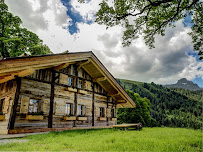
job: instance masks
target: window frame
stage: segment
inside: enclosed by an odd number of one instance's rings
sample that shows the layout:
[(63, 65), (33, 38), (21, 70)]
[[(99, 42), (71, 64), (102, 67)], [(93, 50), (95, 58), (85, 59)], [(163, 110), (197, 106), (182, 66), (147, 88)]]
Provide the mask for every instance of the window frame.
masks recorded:
[(115, 118), (115, 109), (113, 107), (111, 110), (111, 117), (114, 118)]
[[(83, 87), (83, 80), (80, 80), (79, 78), (78, 83), (78, 88), (82, 89)], [(80, 83), (81, 81), (81, 85)]]
[[(41, 99), (31, 98), (29, 100), (28, 113), (38, 113), (42, 111), (42, 104), (43, 104)], [(34, 111), (35, 107), (35, 103), (33, 102), (32, 106), (31, 104), (31, 100), (38, 101), (37, 107), (37, 111), (36, 112)], [(32, 111), (30, 111), (30, 106), (34, 107), (32, 109)]]
[[(66, 107), (65, 114), (68, 115), (73, 116), (74, 114), (73, 107), (73, 103), (66, 103)], [(70, 105), (70, 109), (69, 113), (68, 113), (67, 109), (68, 111), (67, 106), (68, 105)]]
[[(68, 77), (67, 80), (67, 85), (69, 86), (73, 86), (73, 78), (72, 77)], [(71, 80), (71, 81), (70, 82), (70, 80)]]
[(100, 117), (105, 117), (105, 108), (104, 107), (100, 107), (99, 113)]
[(76, 105), (78, 106), (77, 109), (78, 107), (77, 112), (77, 116), (85, 116), (85, 112), (86, 114), (85, 109), (85, 105), (81, 104)]

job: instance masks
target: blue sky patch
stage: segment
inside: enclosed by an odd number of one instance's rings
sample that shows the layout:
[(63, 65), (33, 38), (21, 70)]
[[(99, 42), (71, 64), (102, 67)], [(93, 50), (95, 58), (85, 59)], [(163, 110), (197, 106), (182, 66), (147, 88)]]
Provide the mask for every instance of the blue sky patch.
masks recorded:
[(187, 15), (184, 19), (183, 21), (184, 27), (192, 27), (194, 23), (192, 23), (192, 15)]
[[(71, 0), (61, 0), (61, 1), (66, 8), (67, 6), (68, 12), (67, 10), (67, 15), (72, 19), (71, 24), (73, 24), (69, 26), (68, 29), (71, 35), (73, 35), (75, 33), (79, 32), (79, 30), (77, 26), (77, 23), (82, 23), (80, 22), (84, 23), (91, 24), (94, 22), (90, 20), (85, 21), (80, 14), (81, 13), (79, 13), (76, 11), (74, 9), (71, 4)], [(88, 3), (92, 0), (88, 0), (87, 3)]]
[(203, 88), (203, 79), (201, 77), (197, 77), (192, 81), (195, 83), (199, 85), (199, 87)]
[(199, 60), (199, 56), (197, 51), (191, 50), (193, 51), (191, 51), (187, 53), (190, 57), (191, 56), (195, 57), (198, 62), (203, 62), (203, 60)]

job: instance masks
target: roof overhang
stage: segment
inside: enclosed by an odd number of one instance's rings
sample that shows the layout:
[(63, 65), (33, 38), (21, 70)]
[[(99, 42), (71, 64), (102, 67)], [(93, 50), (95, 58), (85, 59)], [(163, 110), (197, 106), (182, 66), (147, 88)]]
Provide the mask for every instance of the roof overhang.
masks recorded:
[(6, 58), (1, 60), (0, 63), (0, 83), (3, 83), (13, 79), (17, 76), (20, 77), (24, 77), (31, 74), (36, 70), (49, 68), (53, 68), (58, 69), (63, 68), (69, 65), (70, 64), (76, 63), (80, 66), (78, 68), (82, 67), (94, 80), (96, 82), (102, 86), (108, 94), (108, 96), (110, 96), (116, 100), (117, 108), (133, 108), (136, 106), (134, 102), (111, 74), (99, 60), (92, 52), (79, 52), (75, 53), (59, 54), (48, 55), (34, 56), (24, 57)]

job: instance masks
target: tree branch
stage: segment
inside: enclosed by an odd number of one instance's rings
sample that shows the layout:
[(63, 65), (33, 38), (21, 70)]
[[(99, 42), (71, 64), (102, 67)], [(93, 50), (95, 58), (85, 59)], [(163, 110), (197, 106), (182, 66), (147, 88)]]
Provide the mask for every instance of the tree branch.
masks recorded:
[(190, 5), (180, 10), (180, 5), (182, 1), (183, 0), (180, 0), (178, 4), (178, 6), (175, 14), (169, 19), (165, 21), (156, 29), (155, 30), (152, 36), (154, 36), (159, 29), (161, 29), (162, 26), (167, 24), (173, 20), (176, 16), (184, 10), (189, 8), (193, 6), (194, 4), (198, 2), (198, 0), (194, 0)]

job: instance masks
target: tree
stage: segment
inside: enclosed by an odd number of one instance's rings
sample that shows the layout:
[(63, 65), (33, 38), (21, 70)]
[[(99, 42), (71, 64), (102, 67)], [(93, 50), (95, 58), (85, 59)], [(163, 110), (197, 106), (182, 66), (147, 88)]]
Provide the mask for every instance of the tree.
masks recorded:
[(194, 50), (199, 51), (200, 59), (203, 58), (202, 46), (203, 48), (203, 21), (202, 23), (203, 17), (203, 3), (198, 0), (114, 0), (112, 5), (108, 0), (103, 0), (100, 4), (100, 8), (96, 15), (96, 22), (99, 24), (103, 24), (107, 26), (107, 28), (112, 26), (119, 25), (123, 26), (126, 30), (124, 31), (123, 38), (123, 46), (127, 46), (131, 44), (132, 40), (137, 38), (143, 34), (144, 36), (145, 42), (150, 48), (154, 48), (155, 36), (157, 34), (163, 36), (165, 35), (165, 31), (167, 27), (175, 27), (175, 22), (179, 20), (184, 18), (189, 15), (192, 16), (194, 25), (192, 27), (192, 31), (190, 34), (192, 37), (194, 45)]
[(14, 15), (8, 11), (8, 7), (5, 3), (4, 0), (0, 0), (0, 57), (11, 57), (18, 56), (24, 53), (28, 53), (32, 55), (44, 54), (48, 54), (52, 53), (48, 47), (49, 46), (43, 45), (42, 41), (36, 34), (26, 29), (21, 27), (22, 22), (20, 18), (16, 16), (12, 16)]
[[(132, 108), (128, 109), (126, 108), (118, 109), (118, 123), (136, 123), (140, 122), (145, 126), (152, 126), (151, 121), (152, 119), (150, 113), (151, 108), (150, 107), (150, 101), (146, 98), (141, 98), (140, 95), (131, 91), (127, 90), (127, 92), (129, 95), (133, 100), (136, 104), (136, 108)], [(156, 121), (157, 120), (153, 119), (153, 126), (156, 126)]]

